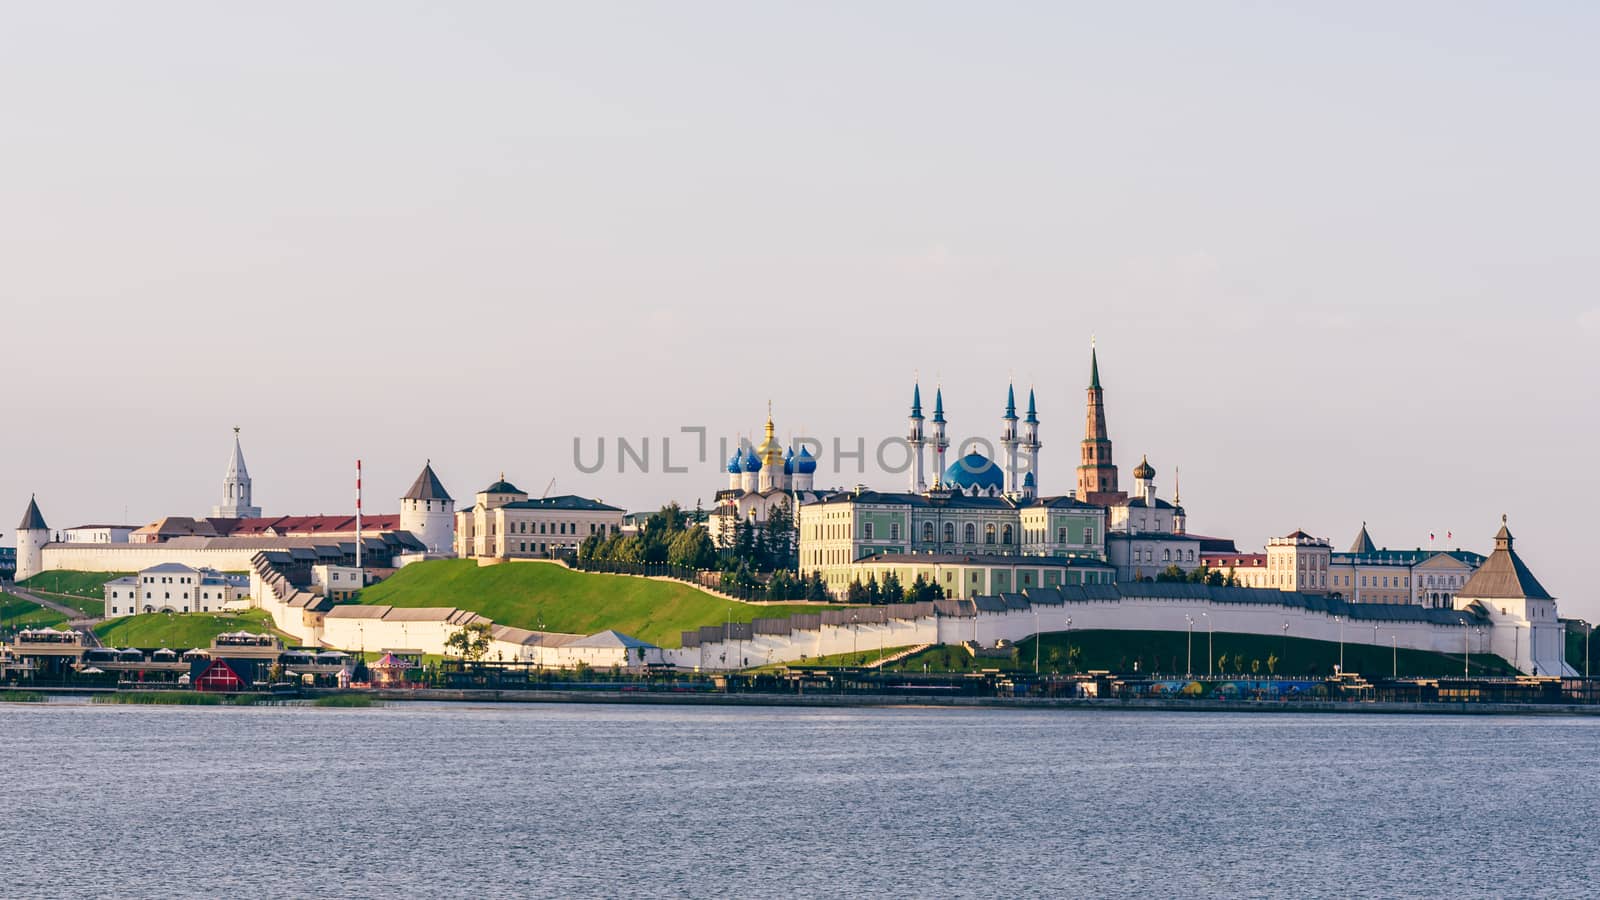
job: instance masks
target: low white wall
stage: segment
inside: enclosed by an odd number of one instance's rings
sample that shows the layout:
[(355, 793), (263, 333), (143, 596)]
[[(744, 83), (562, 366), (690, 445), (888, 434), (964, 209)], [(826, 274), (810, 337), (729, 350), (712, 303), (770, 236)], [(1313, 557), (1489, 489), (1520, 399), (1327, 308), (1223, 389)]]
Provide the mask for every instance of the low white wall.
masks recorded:
[(94, 545), (50, 544), (43, 549), (43, 569), (97, 572), (133, 572), (164, 563), (179, 563), (196, 568), (207, 567), (221, 571), (241, 572), (251, 569), (251, 560), (260, 549), (174, 548), (164, 544), (128, 544)]
[[(1065, 632), (1069, 615), (1072, 630), (1142, 630), (1184, 632), (1189, 627), (1185, 616), (1193, 616), (1197, 639), (1211, 631), (1282, 637), (1287, 622), (1289, 637), (1339, 642), (1342, 625), (1325, 613), (1271, 605), (1214, 604), (1207, 601), (1125, 598), (1111, 601), (1074, 602), (1058, 606), (1039, 606), (1037, 619), (1031, 610), (980, 614), (975, 617), (933, 617), (882, 624), (841, 625), (783, 635), (756, 635), (753, 640), (707, 643), (699, 647), (665, 651), (666, 660), (681, 667), (720, 670), (776, 662), (788, 662), (842, 653), (863, 653), (874, 659), (880, 643), (884, 648), (925, 643), (955, 644), (970, 640), (989, 647), (999, 640), (1020, 641), (1036, 633)], [(1469, 641), (1472, 653), (1493, 652), (1499, 629), (1478, 634), (1460, 626), (1410, 622), (1356, 622), (1343, 624), (1342, 636), (1345, 643), (1390, 646), (1392, 636), (1398, 647), (1459, 655)]]

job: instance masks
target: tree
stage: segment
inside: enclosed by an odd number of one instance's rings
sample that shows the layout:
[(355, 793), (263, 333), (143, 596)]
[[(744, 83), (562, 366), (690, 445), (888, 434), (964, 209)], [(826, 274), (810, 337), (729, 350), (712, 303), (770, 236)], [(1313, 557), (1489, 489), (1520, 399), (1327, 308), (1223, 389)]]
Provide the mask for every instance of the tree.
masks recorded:
[(853, 578), (847, 589), (846, 598), (847, 602), (854, 604), (859, 604), (868, 602), (867, 591), (858, 578)]
[(679, 532), (668, 548), (667, 561), (677, 566), (699, 570), (711, 568), (716, 561), (717, 552), (709, 534), (703, 526), (695, 525), (689, 529)]
[(882, 602), (886, 604), (903, 602), (905, 595), (903, 587), (896, 573), (892, 570), (886, 574), (882, 589)]
[(882, 594), (880, 586), (876, 578), (875, 574), (869, 575), (869, 581), (866, 586), (866, 602), (872, 605), (876, 605), (882, 602)]
[(478, 622), (467, 625), (450, 635), (445, 642), (445, 646), (459, 653), (464, 660), (474, 661), (482, 659), (489, 649), (491, 642), (490, 627), (487, 623)]
[(806, 586), (805, 599), (813, 601), (828, 601), (830, 596), (820, 570), (813, 570)]
[(1187, 580), (1187, 577), (1180, 567), (1175, 564), (1172, 564), (1158, 574), (1155, 579), (1158, 582), (1183, 582)]

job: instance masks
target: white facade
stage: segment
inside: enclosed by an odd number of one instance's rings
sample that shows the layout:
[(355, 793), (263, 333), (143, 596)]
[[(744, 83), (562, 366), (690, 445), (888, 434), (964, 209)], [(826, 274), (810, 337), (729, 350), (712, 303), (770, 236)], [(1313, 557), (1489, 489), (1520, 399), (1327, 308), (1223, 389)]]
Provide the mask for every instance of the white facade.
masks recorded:
[(62, 530), (61, 541), (68, 543), (90, 543), (94, 544), (127, 543), (131, 534), (138, 526), (96, 525), (86, 525)]
[(176, 563), (168, 563), (147, 568), (133, 576), (115, 579), (104, 586), (105, 615), (110, 618), (146, 613), (205, 613), (248, 607), (249, 582), (246, 576), (229, 576), (212, 569), (195, 568)]
[(433, 471), (429, 460), (413, 485), (401, 499), (400, 528), (413, 534), (426, 548), (427, 553), (439, 556), (455, 553), (455, 528), (456, 516), (454, 502)]
[(621, 532), (624, 510), (597, 501), (570, 495), (535, 499), (503, 479), (477, 493), (474, 507), (455, 513), (455, 555), (464, 558), (530, 558), (547, 556), (551, 553), (576, 550), (581, 542), (591, 535), (609, 536)]

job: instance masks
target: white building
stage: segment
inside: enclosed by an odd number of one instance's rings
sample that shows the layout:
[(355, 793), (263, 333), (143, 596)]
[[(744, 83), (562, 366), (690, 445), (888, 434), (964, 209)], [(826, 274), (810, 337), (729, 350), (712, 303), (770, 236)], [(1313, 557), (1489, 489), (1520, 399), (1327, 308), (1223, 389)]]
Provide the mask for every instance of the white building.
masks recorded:
[(464, 558), (532, 558), (575, 549), (590, 535), (607, 536), (621, 532), (624, 511), (596, 500), (570, 495), (531, 499), (528, 494), (505, 480), (503, 472), (498, 481), (477, 493), (473, 507), (455, 513), (455, 555)]
[(1513, 548), (1513, 539), (1503, 516), (1492, 553), (1454, 596), (1455, 609), (1486, 614), (1490, 623), (1490, 651), (1509, 661), (1523, 673), (1555, 676), (1578, 674), (1564, 661), (1564, 628), (1559, 619), (1555, 599), (1537, 580)]
[(147, 568), (132, 576), (123, 577), (109, 582), (104, 586), (105, 615), (109, 618), (145, 613), (204, 613), (248, 607), (249, 581), (247, 576), (225, 574), (212, 569), (192, 567), (177, 563), (166, 563)]
[(256, 518), (262, 515), (261, 509), (252, 503), (252, 483), (242, 453), (239, 437), (239, 428), (234, 427), (235, 443), (223, 484), (222, 502), (213, 509), (212, 516), (219, 518)]
[(61, 532), (60, 540), (66, 543), (95, 544), (129, 543), (129, 536), (140, 526), (92, 524), (65, 529)]
[(17, 552), (14, 580), (20, 582), (44, 570), (44, 548), (50, 541), (49, 527), (43, 518), (35, 499), (30, 496), (30, 502), (20, 522), (16, 532)]

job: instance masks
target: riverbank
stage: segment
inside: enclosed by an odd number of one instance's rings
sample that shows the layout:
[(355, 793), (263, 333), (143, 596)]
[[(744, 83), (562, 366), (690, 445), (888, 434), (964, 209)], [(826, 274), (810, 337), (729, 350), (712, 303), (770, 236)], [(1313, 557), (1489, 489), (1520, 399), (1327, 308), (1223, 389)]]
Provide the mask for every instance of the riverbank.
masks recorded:
[(904, 696), (861, 694), (816, 694), (810, 695), (704, 692), (647, 692), (438, 689), (382, 690), (372, 692), (376, 700), (400, 702), (528, 703), (609, 704), (829, 708), (958, 708), (1044, 710), (1058, 709), (1175, 712), (1378, 714), (1477, 715), (1600, 716), (1600, 705), (1462, 702), (1328, 701), (1304, 700), (1263, 701), (1196, 699), (1129, 699), (945, 696)]

